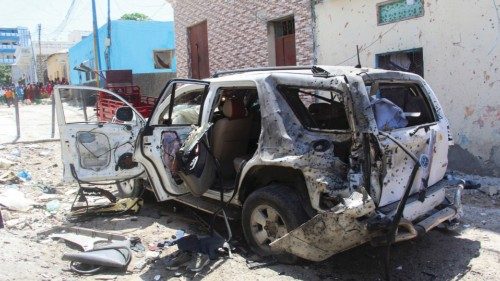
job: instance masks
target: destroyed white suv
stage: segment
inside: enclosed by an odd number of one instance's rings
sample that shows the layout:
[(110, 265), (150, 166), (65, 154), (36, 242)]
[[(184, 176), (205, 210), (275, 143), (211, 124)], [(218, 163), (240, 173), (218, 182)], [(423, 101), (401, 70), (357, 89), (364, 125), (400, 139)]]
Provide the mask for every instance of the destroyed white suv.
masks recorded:
[[(140, 179), (147, 180), (158, 201), (176, 200), (214, 214), (224, 206), (228, 215), (240, 218), (245, 237), (252, 249), (260, 254), (273, 254), (283, 257), (321, 261), (335, 254), (366, 242), (378, 245), (385, 245), (414, 238), (442, 223), (450, 223), (460, 215), (460, 193), (451, 202), (446, 198), (444, 184), (439, 184), (447, 168), (448, 147), (451, 141), (448, 122), (435, 95), (427, 83), (416, 74), (373, 69), (325, 66), (252, 69), (220, 73), (207, 80), (174, 79), (168, 83), (147, 120), (123, 98), (107, 90), (90, 87), (58, 86), (55, 92), (56, 108), (61, 140), (65, 180), (95, 183), (117, 181), (138, 183)], [(99, 99), (102, 94), (112, 95), (120, 107), (108, 121), (100, 118), (103, 108), (99, 108)]]

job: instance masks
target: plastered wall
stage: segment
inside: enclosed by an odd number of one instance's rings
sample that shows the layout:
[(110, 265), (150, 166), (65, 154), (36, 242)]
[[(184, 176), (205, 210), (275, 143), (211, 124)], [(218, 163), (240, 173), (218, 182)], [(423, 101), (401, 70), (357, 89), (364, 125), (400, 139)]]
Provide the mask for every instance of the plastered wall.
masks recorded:
[[(424, 0), (425, 16), (384, 25), (378, 25), (376, 4), (383, 1), (349, 0), (324, 0), (315, 2), (314, 15), (317, 60), (319, 64), (356, 65), (355, 50), (357, 44), (361, 49), (361, 61), (364, 67), (376, 67), (376, 54), (423, 47), (424, 77), (436, 93), (450, 122), (458, 150), (451, 150), (451, 153), (459, 153), (472, 154), (484, 168), (497, 173), (500, 165), (500, 15), (500, 0)], [(460, 162), (462, 158), (450, 154), (450, 159)], [(472, 163), (454, 163), (468, 165)]]

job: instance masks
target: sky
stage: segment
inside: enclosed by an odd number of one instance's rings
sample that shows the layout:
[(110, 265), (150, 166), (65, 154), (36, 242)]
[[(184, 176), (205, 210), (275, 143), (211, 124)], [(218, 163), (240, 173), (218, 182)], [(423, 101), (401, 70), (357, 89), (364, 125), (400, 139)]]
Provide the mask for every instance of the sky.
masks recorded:
[[(19, 26), (26, 27), (30, 30), (33, 39), (38, 38), (37, 24), (41, 24), (41, 41), (47, 41), (57, 40), (60, 41), (68, 41), (68, 33), (74, 30), (92, 30), (92, 0), (0, 0), (0, 27), (15, 27)], [(154, 20), (163, 21), (173, 21), (173, 8), (164, 0), (110, 0), (111, 12), (111, 20), (119, 19), (123, 14), (137, 12), (145, 14)], [(107, 0), (96, 0), (97, 22), (99, 27), (105, 24), (107, 20)], [(65, 20), (67, 14), (73, 1), (74, 5), (68, 18)]]

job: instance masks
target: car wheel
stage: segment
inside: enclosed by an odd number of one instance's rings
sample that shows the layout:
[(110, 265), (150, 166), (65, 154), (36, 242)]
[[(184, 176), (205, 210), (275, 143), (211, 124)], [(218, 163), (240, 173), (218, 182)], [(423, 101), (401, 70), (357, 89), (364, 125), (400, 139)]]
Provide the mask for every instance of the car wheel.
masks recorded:
[(296, 228), (306, 221), (308, 217), (301, 205), (299, 198), (293, 190), (285, 186), (279, 185), (270, 185), (253, 192), (244, 203), (242, 213), (242, 226), (245, 237), (251, 249), (260, 256), (267, 256), (274, 255), (280, 262), (287, 263), (294, 263), (298, 261), (298, 257), (288, 253), (278, 252), (273, 252), (268, 244), (280, 238), (290, 231)]
[(131, 179), (126, 181), (116, 182), (116, 184), (118, 192), (118, 197), (121, 198), (134, 198), (140, 196), (142, 192), (143, 188), (143, 181), (140, 179)]

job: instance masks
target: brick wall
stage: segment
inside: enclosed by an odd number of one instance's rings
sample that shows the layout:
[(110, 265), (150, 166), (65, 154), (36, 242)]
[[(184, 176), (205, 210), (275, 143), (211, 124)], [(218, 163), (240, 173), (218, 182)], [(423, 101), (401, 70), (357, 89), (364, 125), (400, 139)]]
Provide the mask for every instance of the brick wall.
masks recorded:
[(295, 22), (296, 48), (296, 59), (298, 65), (309, 65), (313, 63), (313, 37), (311, 17), (311, 2), (307, 0), (213, 0), (209, 1), (203, 0), (167, 0), (174, 7), (174, 16), (176, 39), (177, 76), (181, 78), (190, 76), (189, 69), (189, 60), (187, 32), (187, 28), (203, 21), (207, 20), (210, 71), (212, 75), (216, 70), (227, 70), (240, 68), (269, 66), (268, 27), (269, 22), (283, 17), (293, 15)]

